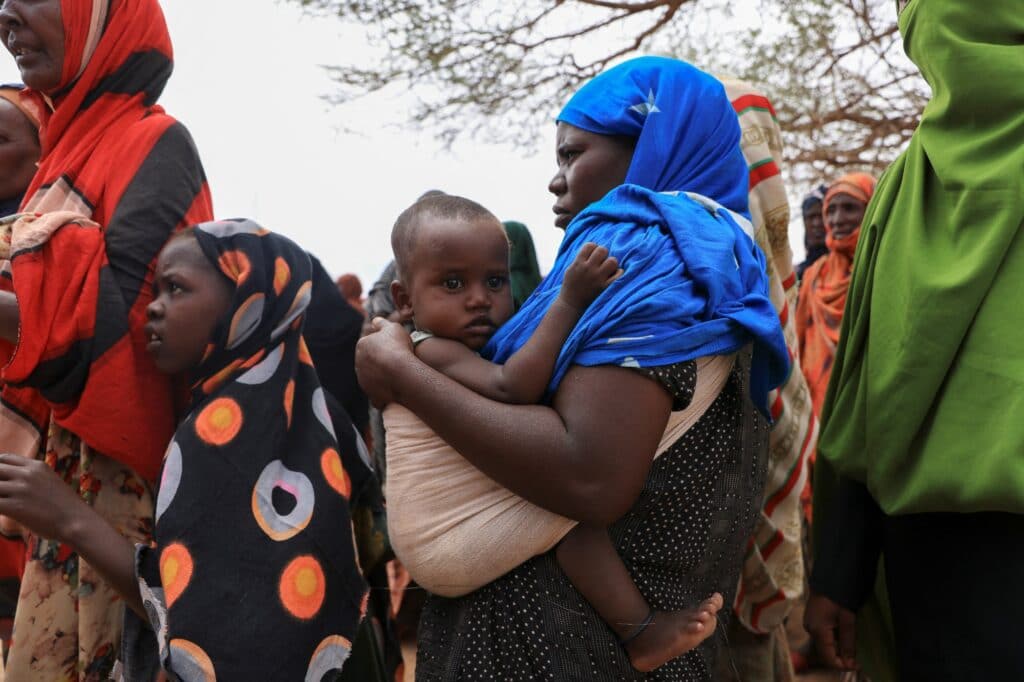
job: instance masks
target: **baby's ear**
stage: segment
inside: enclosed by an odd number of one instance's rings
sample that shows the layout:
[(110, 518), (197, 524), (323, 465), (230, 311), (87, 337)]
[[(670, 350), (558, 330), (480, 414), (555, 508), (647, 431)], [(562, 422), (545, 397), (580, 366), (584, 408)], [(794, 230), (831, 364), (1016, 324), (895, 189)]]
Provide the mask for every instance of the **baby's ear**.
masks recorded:
[(396, 307), (396, 312), (399, 316), (399, 321), (410, 321), (413, 317), (413, 310), (411, 298), (406, 288), (400, 280), (394, 280), (391, 284), (390, 289), (393, 301)]

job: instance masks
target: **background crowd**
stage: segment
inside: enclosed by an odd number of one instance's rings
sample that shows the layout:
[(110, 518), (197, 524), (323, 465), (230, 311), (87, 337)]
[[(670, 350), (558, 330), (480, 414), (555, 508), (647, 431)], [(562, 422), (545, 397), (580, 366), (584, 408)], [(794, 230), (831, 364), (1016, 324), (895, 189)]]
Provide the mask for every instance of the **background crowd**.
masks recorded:
[[(410, 332), (446, 338), (440, 327), (425, 329), (424, 299), (395, 299), (414, 278), (409, 261), (389, 264), (367, 291), (354, 273), (334, 278), (301, 246), (251, 220), (218, 221), (199, 153), (186, 128), (157, 104), (174, 65), (170, 37), (157, 0), (7, 0), (0, 4), (0, 37), (18, 64), (23, 84), (0, 87), (0, 353), (4, 361), (0, 407), (0, 612), (7, 679), (249, 679), (398, 679), (406, 673), (399, 640), (415, 638), (417, 680), (786, 680), (815, 663), (870, 680), (1024, 679), (1012, 618), (1020, 593), (1024, 434), (1014, 408), (1024, 392), (1015, 299), (1024, 211), (1024, 72), (1021, 13), (1007, 0), (980, 14), (951, 0), (900, 2), (900, 31), (934, 94), (909, 147), (880, 179), (859, 171), (828, 179), (802, 200), (806, 258), (794, 264), (779, 130), (770, 99), (751, 84), (713, 76), (678, 60), (647, 56), (622, 63), (584, 84), (555, 117), (557, 170), (546, 182), (565, 241), (544, 277), (527, 226), (507, 219), (508, 272), (488, 277), (482, 294), (453, 274), (441, 278), (477, 320), (507, 299), (509, 313), (474, 350), (497, 364), (528, 348), (585, 241), (605, 246), (622, 272), (578, 312), (580, 320), (553, 358), (542, 399), (507, 405), (432, 361)], [(627, 587), (571, 568), (549, 547), (487, 584), (443, 597), (417, 588), (417, 567), (390, 546), (385, 500), (392, 448), (383, 416), (376, 407), (398, 402), (509, 497), (609, 537), (630, 578)], [(635, 642), (714, 596), (725, 598), (709, 629), (651, 672), (641, 665)], [(441, 188), (420, 197), (421, 220), (461, 221)], [(617, 621), (605, 609), (635, 585), (649, 614)], [(463, 560), (441, 526), (433, 552), (452, 565)]]

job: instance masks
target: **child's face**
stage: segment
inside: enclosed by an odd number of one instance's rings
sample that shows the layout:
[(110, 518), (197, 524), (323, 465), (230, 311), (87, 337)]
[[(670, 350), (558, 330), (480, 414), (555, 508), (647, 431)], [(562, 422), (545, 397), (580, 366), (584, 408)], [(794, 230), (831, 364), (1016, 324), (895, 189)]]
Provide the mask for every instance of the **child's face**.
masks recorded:
[(514, 306), (509, 280), (509, 244), (502, 225), (495, 220), (463, 221), (441, 219), (424, 215), (401, 282), (393, 286), (395, 301), (403, 315), (412, 318), (418, 328), (440, 337), (459, 341), (475, 351), (482, 348), (499, 327), (512, 316)]
[(174, 240), (165, 247), (158, 259), (154, 283), (156, 297), (147, 308), (148, 323), (144, 327), (149, 342), (146, 348), (160, 371), (167, 373), (177, 373), (192, 369), (199, 365), (218, 323), (228, 310), (233, 292), (227, 279), (217, 271), (203, 254), (195, 237), (182, 237)]

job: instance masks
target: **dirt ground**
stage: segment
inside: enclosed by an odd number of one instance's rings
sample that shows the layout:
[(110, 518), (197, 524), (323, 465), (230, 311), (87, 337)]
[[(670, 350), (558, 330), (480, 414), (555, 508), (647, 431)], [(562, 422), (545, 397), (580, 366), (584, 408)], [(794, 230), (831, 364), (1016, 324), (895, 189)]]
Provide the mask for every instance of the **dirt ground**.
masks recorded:
[[(810, 672), (796, 676), (797, 682), (840, 682), (841, 676), (840, 672), (826, 671), (810, 671)], [(415, 670), (415, 645), (412, 643), (408, 643), (403, 646), (403, 657), (406, 663), (405, 676), (405, 682), (414, 682)]]

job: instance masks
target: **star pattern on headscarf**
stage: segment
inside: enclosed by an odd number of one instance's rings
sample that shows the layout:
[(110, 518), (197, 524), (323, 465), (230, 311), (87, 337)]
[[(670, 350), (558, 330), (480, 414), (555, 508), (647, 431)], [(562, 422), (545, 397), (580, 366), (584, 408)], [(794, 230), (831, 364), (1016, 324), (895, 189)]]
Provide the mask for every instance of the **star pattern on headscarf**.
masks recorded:
[(647, 101), (631, 106), (630, 110), (635, 111), (643, 116), (655, 113), (659, 113), (662, 111), (655, 105), (655, 95), (652, 88), (650, 89)]

